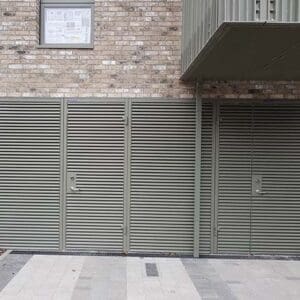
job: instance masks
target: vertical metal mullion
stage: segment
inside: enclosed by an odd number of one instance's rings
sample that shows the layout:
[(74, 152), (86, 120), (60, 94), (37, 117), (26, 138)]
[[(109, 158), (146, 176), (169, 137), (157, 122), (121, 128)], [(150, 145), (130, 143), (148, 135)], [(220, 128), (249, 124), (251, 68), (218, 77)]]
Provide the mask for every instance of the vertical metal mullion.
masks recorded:
[(213, 121), (212, 128), (213, 126), (212, 135), (212, 183), (211, 192), (212, 214), (212, 223), (211, 230), (212, 228), (211, 235), (212, 235), (211, 252), (213, 254), (218, 254), (218, 203), (219, 175), (219, 127), (220, 103), (215, 101), (213, 104), (213, 112), (212, 123)]
[(194, 257), (199, 257), (200, 251), (200, 204), (201, 198), (200, 200), (201, 184), (201, 167), (202, 135), (202, 100), (200, 95), (199, 84), (197, 84), (196, 97), (196, 127), (195, 150), (195, 172), (194, 195)]
[[(255, 127), (255, 118), (254, 120), (255, 114), (255, 108), (253, 104), (252, 103), (251, 112), (251, 156), (250, 161), (251, 171), (250, 169), (251, 176), (251, 180), (252, 180), (254, 173), (254, 158), (255, 160), (254, 154), (255, 148), (254, 150), (255, 144), (255, 135), (254, 131)], [(249, 254), (253, 253), (252, 252), (252, 230), (253, 208), (253, 196), (251, 192), (250, 197), (250, 201), (249, 224), (250, 229), (249, 246)]]
[(65, 251), (65, 245), (66, 217), (66, 176), (67, 172), (66, 168), (67, 164), (67, 152), (66, 154), (67, 148), (67, 104), (64, 98), (61, 101), (61, 130), (60, 145), (61, 149), (60, 158), (60, 172), (61, 176), (60, 181), (61, 186), (60, 187), (60, 251)]
[(123, 243), (123, 247), (124, 253), (128, 254), (130, 247), (130, 209), (131, 187), (131, 112), (132, 100), (127, 100), (125, 103), (125, 127), (124, 144), (125, 148), (124, 155), (124, 213), (123, 211), (124, 219), (124, 230), (123, 239), (124, 237)]

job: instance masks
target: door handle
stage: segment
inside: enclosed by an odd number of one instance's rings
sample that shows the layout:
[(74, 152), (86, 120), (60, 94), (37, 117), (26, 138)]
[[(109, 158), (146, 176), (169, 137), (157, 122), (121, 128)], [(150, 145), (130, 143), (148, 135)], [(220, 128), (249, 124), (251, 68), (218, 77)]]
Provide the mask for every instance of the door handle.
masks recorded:
[(267, 194), (267, 193), (263, 191), (263, 177), (262, 175), (254, 174), (252, 176), (252, 196), (264, 195)]
[(74, 172), (68, 172), (67, 175), (67, 189), (69, 193), (78, 193), (81, 191), (78, 187), (77, 189), (77, 174)]
[(72, 186), (70, 187), (71, 191), (75, 192), (79, 192), (82, 191), (78, 188)]

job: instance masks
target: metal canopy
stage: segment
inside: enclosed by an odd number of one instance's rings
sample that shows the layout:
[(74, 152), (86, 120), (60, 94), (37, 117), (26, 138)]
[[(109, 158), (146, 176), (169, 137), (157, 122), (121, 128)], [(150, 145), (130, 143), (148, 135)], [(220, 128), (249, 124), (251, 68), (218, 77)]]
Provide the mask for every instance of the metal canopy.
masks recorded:
[(300, 80), (300, 23), (290, 23), (280, 24), (276, 23), (230, 22), (228, 23), (223, 23), (194, 60), (190, 66), (180, 78), (185, 81), (206, 80)]

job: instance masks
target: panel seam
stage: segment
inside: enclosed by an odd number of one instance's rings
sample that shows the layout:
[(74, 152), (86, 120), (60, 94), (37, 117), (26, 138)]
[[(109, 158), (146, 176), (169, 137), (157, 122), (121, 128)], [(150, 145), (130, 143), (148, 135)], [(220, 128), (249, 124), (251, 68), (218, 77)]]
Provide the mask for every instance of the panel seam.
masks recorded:
[(199, 257), (200, 251), (200, 204), (201, 198), (200, 200), (201, 184), (201, 156), (202, 147), (201, 143), (202, 143), (201, 139), (202, 135), (202, 100), (200, 96), (199, 86), (197, 86), (196, 105), (196, 113), (195, 115), (196, 119), (196, 123), (195, 150), (195, 167), (194, 190), (194, 246), (194, 257)]
[(61, 252), (66, 250), (66, 180), (67, 172), (66, 168), (67, 164), (67, 152), (66, 154), (67, 149), (66, 145), (67, 141), (67, 106), (64, 98), (62, 98), (61, 101), (61, 197), (60, 201), (61, 213), (61, 220), (60, 237), (61, 235), (60, 242), (60, 248)]

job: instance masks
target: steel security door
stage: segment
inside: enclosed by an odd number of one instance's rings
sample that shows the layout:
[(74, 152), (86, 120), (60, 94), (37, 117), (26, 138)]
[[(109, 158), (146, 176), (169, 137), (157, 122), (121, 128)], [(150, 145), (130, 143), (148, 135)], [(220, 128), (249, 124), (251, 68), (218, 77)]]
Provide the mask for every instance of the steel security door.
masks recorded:
[[(268, 103), (254, 106), (253, 119), (253, 153), (252, 172), (254, 180), (258, 180), (254, 185), (251, 209), (251, 253), (256, 254), (278, 254), (293, 255), (300, 254), (300, 144), (300, 105), (292, 103), (272, 104)], [(260, 187), (255, 185), (260, 184)]]
[(123, 252), (124, 194), (124, 170), (125, 148), (125, 124), (124, 120), (125, 110), (125, 102), (112, 100), (106, 101), (97, 100), (93, 101), (69, 101), (67, 105), (67, 155), (66, 221), (66, 249), (71, 250), (90, 250)]

